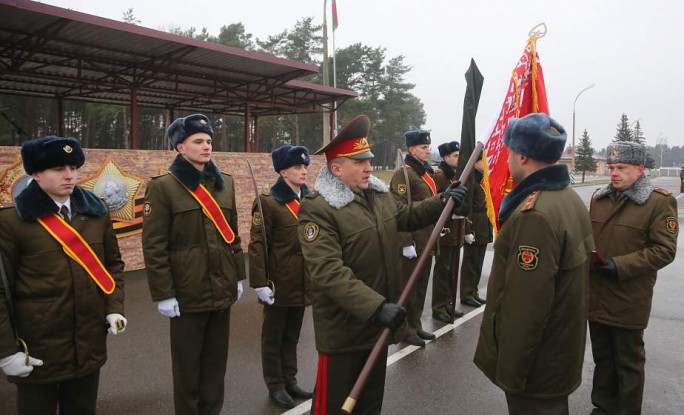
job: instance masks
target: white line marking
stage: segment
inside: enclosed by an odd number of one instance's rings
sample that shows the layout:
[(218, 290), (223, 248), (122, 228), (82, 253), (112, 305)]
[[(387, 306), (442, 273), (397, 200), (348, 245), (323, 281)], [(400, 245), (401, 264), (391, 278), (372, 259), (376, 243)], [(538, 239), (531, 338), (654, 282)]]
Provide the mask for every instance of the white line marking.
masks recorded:
[[(458, 319), (452, 324), (447, 324), (434, 332), (432, 333), (438, 338), (463, 324), (482, 313), (486, 307), (484, 305), (477, 308)], [(387, 362), (388, 367), (412, 353), (423, 348), (417, 346), (409, 345), (394, 353), (388, 357)], [(311, 410), (311, 399), (310, 399), (289, 410), (281, 415), (302, 415)], [(426, 341), (426, 344), (432, 343), (434, 340)]]

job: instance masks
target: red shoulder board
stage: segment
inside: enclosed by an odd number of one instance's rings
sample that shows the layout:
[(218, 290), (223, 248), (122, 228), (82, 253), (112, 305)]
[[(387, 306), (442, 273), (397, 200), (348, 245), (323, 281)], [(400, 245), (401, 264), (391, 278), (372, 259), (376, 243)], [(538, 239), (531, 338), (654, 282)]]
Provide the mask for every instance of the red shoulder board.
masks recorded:
[(660, 193), (664, 195), (670, 195), (673, 193), (663, 188), (657, 187), (655, 187), (654, 191)]
[(526, 212), (532, 210), (540, 193), (542, 192), (538, 191), (535, 191), (528, 195), (528, 196), (523, 203), (523, 208), (522, 206), (521, 212)]

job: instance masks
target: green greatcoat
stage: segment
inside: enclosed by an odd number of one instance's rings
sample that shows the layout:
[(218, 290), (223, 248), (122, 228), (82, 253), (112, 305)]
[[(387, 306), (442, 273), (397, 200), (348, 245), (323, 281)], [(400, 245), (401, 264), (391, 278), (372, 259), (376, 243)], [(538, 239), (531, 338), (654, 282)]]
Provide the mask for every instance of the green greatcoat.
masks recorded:
[(306, 196), (301, 204), (299, 222), (299, 236), (305, 261), (311, 280), (312, 307), (317, 350), (322, 353), (346, 352), (371, 349), (382, 330), (381, 326), (371, 321), (373, 315), (384, 301), (396, 302), (401, 291), (398, 265), (396, 258), (400, 248), (397, 236), (399, 231), (418, 229), (436, 221), (443, 207), (439, 197), (429, 199), (422, 203), (413, 204), (411, 209), (395, 200), (384, 183), (372, 175), (369, 187), (362, 195), (353, 193), (349, 187), (334, 177), (325, 166), (319, 174), (315, 184), (316, 191)]
[[(267, 277), (265, 266), (263, 235), (261, 223), (263, 222), (269, 248), (269, 276), (275, 286), (276, 291), (274, 306), (297, 306), (302, 307), (310, 305), (309, 292), (309, 282), (305, 275), (305, 267), (297, 231), (298, 220), (285, 204), (298, 197), (280, 177), (269, 193), (260, 195), (263, 214), (262, 218), (255, 199), (252, 208), (252, 222), (249, 247), (250, 286), (254, 288), (267, 286)], [(308, 189), (305, 185), (301, 189), (303, 197), (308, 193)]]
[[(16, 199), (16, 207), (0, 209), (0, 251), (4, 257), (13, 295), (19, 336), (27, 343), (30, 355), (43, 360), (43, 366), (35, 366), (30, 376), (23, 378), (9, 377), (9, 381), (25, 384), (49, 383), (76, 379), (92, 373), (101, 368), (106, 361), (107, 314), (115, 313), (124, 314), (124, 296), (123, 263), (107, 209), (103, 202), (92, 193), (77, 186), (71, 196), (72, 226), (88, 244), (115, 281), (116, 288), (112, 294), (106, 295), (82, 267), (65, 254), (61, 245), (37, 222), (37, 218), (57, 212), (57, 205), (39, 186), (37, 182), (33, 181)], [(0, 357), (8, 356), (18, 351), (8, 317), (3, 287), (0, 282)]]
[(589, 268), (588, 259), (593, 246), (590, 222), (586, 207), (575, 191), (568, 187), (569, 179), (566, 165), (554, 165), (537, 171), (526, 178), (505, 198), (501, 206), (500, 219), (503, 224), (494, 246), (494, 258), (488, 286), (487, 300), (474, 362), (491, 381), (508, 393), (538, 398), (562, 397), (571, 393), (581, 382), (586, 339), (587, 307), (586, 291)]
[(605, 258), (612, 258), (617, 268), (618, 281), (610, 280), (593, 271), (590, 280), (590, 299), (589, 320), (608, 325), (629, 329), (645, 329), (648, 323), (657, 271), (673, 261), (676, 253), (678, 232), (678, 213), (676, 200), (668, 191), (654, 187), (647, 178), (643, 177), (618, 197), (610, 185), (597, 191), (592, 198), (590, 213), (597, 252)]
[[(244, 259), (238, 234), (238, 219), (235, 200), (234, 181), (230, 175), (219, 172), (213, 163), (209, 163), (202, 174), (179, 155), (169, 168), (179, 180), (169, 173), (151, 179), (147, 186), (145, 197), (142, 244), (147, 276), (153, 301), (159, 301), (175, 297), (179, 304), (181, 312), (202, 312), (229, 308), (237, 299), (237, 282), (246, 278)], [(213, 223), (204, 214), (199, 204), (178, 180), (193, 190), (201, 183), (208, 189), (220, 207), (235, 235), (234, 240), (229, 246), (223, 239)]]

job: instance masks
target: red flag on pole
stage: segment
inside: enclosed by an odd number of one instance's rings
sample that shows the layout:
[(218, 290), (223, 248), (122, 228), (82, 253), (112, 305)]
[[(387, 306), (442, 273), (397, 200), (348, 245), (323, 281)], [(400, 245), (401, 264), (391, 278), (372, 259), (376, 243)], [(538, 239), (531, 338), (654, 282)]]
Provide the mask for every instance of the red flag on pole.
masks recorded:
[(502, 107), (496, 119), (490, 127), (485, 147), (487, 169), (485, 168), (484, 187), (489, 189), (486, 193), (488, 209), (488, 216), (497, 232), (499, 228), (498, 213), (503, 197), (510, 192), (515, 185), (510, 175), (507, 163), (508, 152), (503, 142), (504, 133), (508, 125), (508, 120), (512, 117), (520, 118), (530, 113), (539, 112), (549, 114), (543, 75), (536, 48), (536, 40), (544, 35), (531, 33), (522, 56), (514, 68)]
[(336, 0), (332, 0), (332, 10), (333, 26), (333, 30), (336, 30), (338, 26), (338, 17), (336, 5)]

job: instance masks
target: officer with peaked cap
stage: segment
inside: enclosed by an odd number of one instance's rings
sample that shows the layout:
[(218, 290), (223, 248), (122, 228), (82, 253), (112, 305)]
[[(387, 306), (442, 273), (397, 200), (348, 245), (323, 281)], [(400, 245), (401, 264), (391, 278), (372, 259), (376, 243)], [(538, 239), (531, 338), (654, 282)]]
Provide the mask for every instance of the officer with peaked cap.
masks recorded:
[(297, 371), (297, 348), (306, 305), (310, 305), (309, 282), (306, 276), (297, 229), (300, 201), (308, 193), (307, 180), (310, 160), (308, 148), (301, 146), (284, 145), (272, 151), (273, 166), (279, 177), (267, 193), (259, 195), (252, 205), (252, 219), (249, 248), (250, 286), (255, 289), (260, 302), (264, 305), (261, 338), (261, 350), (263, 377), (268, 388), (270, 401), (277, 406), (291, 408), (295, 406), (294, 398), (307, 400), (313, 394), (298, 386), (296, 377)]
[[(310, 276), (314, 327), (319, 360), (311, 415), (339, 412), (383, 327), (400, 332), (407, 311), (395, 303), (402, 288), (396, 256), (399, 249), (398, 232), (418, 229), (436, 221), (443, 208), (442, 195), (429, 198), (410, 209), (394, 200), (387, 185), (372, 175), (371, 161), (373, 157), (368, 141), (370, 119), (363, 114), (354, 118), (329, 144), (318, 150), (315, 154), (325, 154), (327, 163), (320, 171), (315, 183), (316, 190), (305, 197), (300, 207), (299, 236), (307, 270)], [(385, 347), (357, 401), (354, 414), (380, 414), (384, 391), (387, 351)], [(453, 197), (459, 204), (465, 196), (465, 188), (461, 186), (449, 188), (444, 197)]]
[(496, 240), (494, 258), (487, 289), (488, 295), (474, 361), (490, 380), (505, 391), (510, 414), (568, 414), (568, 395), (581, 384), (586, 335), (586, 283), (588, 275), (588, 259), (592, 249), (591, 224), (586, 207), (575, 191), (569, 187), (570, 182), (567, 166), (557, 164), (565, 146), (566, 134), (562, 126), (545, 114), (535, 113), (519, 119), (511, 119), (504, 137), (511, 176), (518, 184), (503, 200), (499, 215), (502, 226)]
[[(21, 148), (24, 170), (33, 178), (28, 185), (15, 199), (15, 205), (0, 209), (0, 251), (11, 283), (8, 288), (0, 279), (0, 366), (11, 382), (17, 384), (17, 405), (19, 414), (54, 414), (57, 408), (60, 413), (95, 414), (100, 371), (106, 360), (106, 336), (125, 331), (123, 263), (109, 213), (103, 201), (94, 194), (78, 185), (78, 169), (85, 163), (85, 156), (78, 139), (67, 137), (48, 136), (25, 142)], [(13, 303), (6, 302), (7, 288)]]
[(231, 176), (220, 171), (211, 159), (213, 130), (208, 118), (201, 114), (194, 114), (174, 120), (167, 130), (169, 141), (178, 154), (168, 169), (167, 174), (152, 178), (148, 183), (145, 196), (142, 245), (150, 292), (160, 314), (169, 319), (174, 392), (174, 406), (176, 414), (220, 413), (224, 399), (224, 381), (227, 363), (231, 306), (242, 296), (242, 281), (246, 276), (244, 260), (238, 232), (238, 221), (234, 180)]
[(678, 222), (677, 202), (669, 191), (655, 186), (644, 174), (646, 148), (639, 143), (618, 141), (607, 146), (607, 162), (610, 172), (610, 183), (594, 193), (589, 207), (597, 256), (593, 263), (590, 279), (589, 326), (595, 366), (591, 398), (596, 413), (641, 413), (642, 400), (645, 378), (645, 364), (644, 331), (649, 321), (653, 292), (658, 270), (671, 263), (677, 252)]

